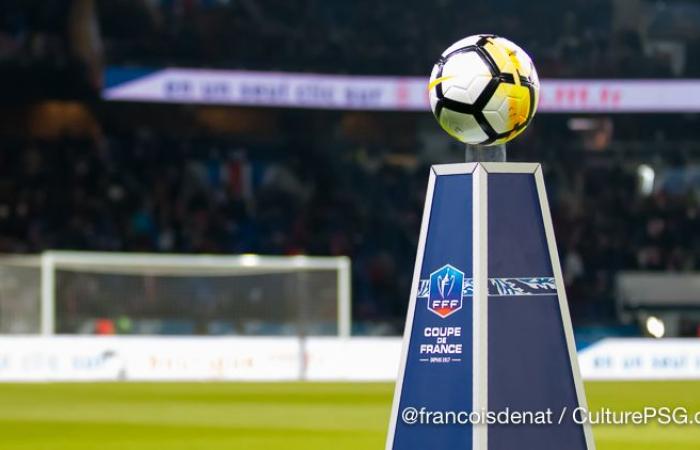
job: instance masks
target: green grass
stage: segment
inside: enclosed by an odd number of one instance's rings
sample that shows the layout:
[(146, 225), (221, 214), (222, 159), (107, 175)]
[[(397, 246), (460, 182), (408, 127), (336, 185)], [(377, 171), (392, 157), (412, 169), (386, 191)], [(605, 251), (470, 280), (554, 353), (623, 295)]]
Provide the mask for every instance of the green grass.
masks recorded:
[[(231, 383), (185, 384), (181, 383), (133, 384), (108, 383), (104, 384), (0, 384), (0, 450), (80, 450), (84, 449), (121, 450), (165, 449), (170, 450), (232, 450), (332, 450), (383, 449), (393, 387), (388, 384), (346, 384), (324, 383), (269, 384)], [(616, 410), (637, 410), (647, 406), (684, 406), (694, 411), (700, 411), (700, 382), (660, 382), (656, 383), (589, 383), (586, 387), (591, 408), (609, 407)], [(607, 426), (594, 428), (598, 450), (687, 450), (700, 448), (700, 426)]]

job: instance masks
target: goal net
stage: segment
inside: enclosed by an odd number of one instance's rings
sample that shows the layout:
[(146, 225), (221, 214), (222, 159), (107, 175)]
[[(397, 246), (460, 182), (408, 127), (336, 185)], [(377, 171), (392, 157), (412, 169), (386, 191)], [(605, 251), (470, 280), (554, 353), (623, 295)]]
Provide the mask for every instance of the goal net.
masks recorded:
[(33, 257), (0, 257), (0, 333), (85, 334), (249, 335), (348, 336), (350, 332), (350, 261), (347, 257), (269, 256), (250, 255), (218, 256), (76, 252), (52, 251)]

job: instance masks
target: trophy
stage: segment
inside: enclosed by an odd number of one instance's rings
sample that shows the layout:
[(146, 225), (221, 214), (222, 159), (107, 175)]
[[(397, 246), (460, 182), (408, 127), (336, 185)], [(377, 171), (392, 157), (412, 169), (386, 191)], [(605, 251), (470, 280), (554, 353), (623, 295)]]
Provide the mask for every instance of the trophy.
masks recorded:
[(507, 163), (505, 144), (525, 129), (536, 111), (539, 91), (537, 73), (528, 55), (514, 43), (493, 35), (477, 35), (460, 40), (444, 52), (433, 69), (429, 85), (430, 105), (444, 131), (466, 144), (467, 162), (431, 166), (404, 334), (403, 348), (386, 444), (386, 450), (595, 450), (591, 427), (580, 419), (587, 405), (577, 360), (572, 328), (541, 166), (537, 163)]

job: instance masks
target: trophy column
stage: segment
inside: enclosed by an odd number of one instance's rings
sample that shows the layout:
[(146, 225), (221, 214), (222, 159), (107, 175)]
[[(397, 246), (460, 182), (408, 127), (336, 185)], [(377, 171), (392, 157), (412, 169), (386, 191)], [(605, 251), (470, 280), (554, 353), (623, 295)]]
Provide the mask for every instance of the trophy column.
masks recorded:
[[(575, 423), (572, 415), (575, 408), (587, 406), (577, 363), (571, 323), (540, 164), (493, 162), (474, 162), (461, 164), (436, 165), (431, 168), (404, 337), (404, 345), (386, 446), (387, 450), (449, 449), (496, 450), (522, 449), (593, 450), (594, 446), (590, 426)], [(497, 413), (508, 410), (539, 414), (544, 422), (527, 425), (474, 424), (470, 413)], [(467, 155), (480, 158), (492, 150), (467, 149)]]

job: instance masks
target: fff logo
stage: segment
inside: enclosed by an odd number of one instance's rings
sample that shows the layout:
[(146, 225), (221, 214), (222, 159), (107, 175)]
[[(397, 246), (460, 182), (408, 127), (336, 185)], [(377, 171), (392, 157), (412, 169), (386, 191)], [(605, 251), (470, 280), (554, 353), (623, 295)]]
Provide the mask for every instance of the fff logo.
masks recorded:
[(445, 318), (462, 308), (462, 291), (464, 279), (464, 273), (448, 263), (430, 275), (430, 287), (428, 301), (428, 309), (442, 318)]

